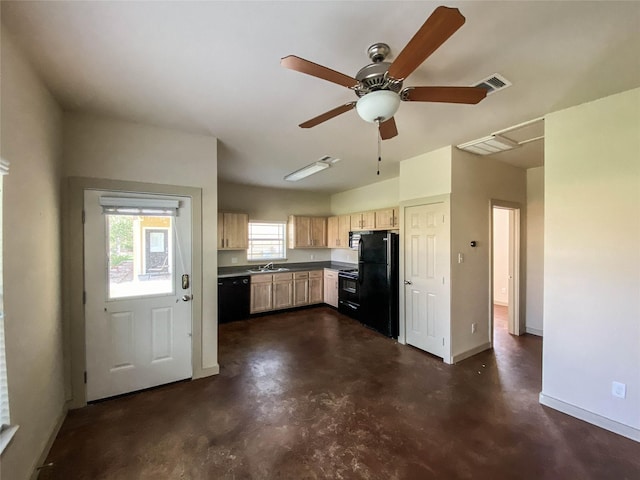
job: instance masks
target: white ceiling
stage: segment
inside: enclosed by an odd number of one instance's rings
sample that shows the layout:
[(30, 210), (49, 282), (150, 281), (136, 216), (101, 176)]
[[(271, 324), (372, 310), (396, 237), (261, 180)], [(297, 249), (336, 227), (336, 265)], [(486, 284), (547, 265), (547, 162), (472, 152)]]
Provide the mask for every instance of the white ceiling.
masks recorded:
[[(390, 45), (394, 58), (440, 2), (123, 2), (1, 1), (2, 22), (25, 51), (65, 110), (88, 112), (216, 136), (219, 140), (219, 177), (237, 183), (335, 192), (398, 176), (398, 161), (448, 145), (466, 142), (553, 111), (640, 86), (640, 2), (531, 1), (527, 2), (446, 2), (447, 6), (458, 7), (467, 23), (403, 83), (407, 85), (471, 85), (496, 72), (513, 82), (513, 86), (489, 96), (477, 106), (403, 102), (395, 118), (400, 135), (384, 142), (381, 176), (376, 176), (376, 130), (351, 111), (306, 131), (296, 125), (355, 98), (354, 93), (337, 85), (282, 68), (279, 59), (292, 53), (352, 76), (369, 61), (365, 51), (370, 44), (382, 41)], [(325, 155), (343, 159), (332, 168), (294, 184), (283, 181), (283, 176)], [(541, 141), (495, 157), (528, 168), (542, 163)]]

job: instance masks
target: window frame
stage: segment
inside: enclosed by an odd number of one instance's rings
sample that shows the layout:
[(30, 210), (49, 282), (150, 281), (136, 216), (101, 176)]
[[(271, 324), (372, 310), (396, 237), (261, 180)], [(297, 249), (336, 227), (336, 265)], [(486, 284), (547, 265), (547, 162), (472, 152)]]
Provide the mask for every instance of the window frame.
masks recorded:
[[(286, 260), (287, 248), (287, 221), (281, 221), (249, 220), (248, 225), (248, 238), (247, 261), (251, 262), (278, 261)], [(276, 242), (281, 243), (281, 251), (282, 255), (274, 256), (255, 256), (252, 252), (253, 242), (260, 241), (258, 240)], [(256, 226), (258, 225), (272, 227), (277, 226), (280, 231), (276, 237), (257, 239), (252, 239), (252, 226)]]
[(10, 425), (9, 387), (6, 366), (6, 355), (4, 329), (5, 321), (3, 299), (3, 283), (2, 279), (3, 273), (2, 257), (3, 245), (3, 231), (2, 224), (3, 196), (4, 184), (3, 177), (8, 174), (9, 168), (9, 162), (0, 159), (0, 456), (6, 448), (18, 429), (18, 425)]

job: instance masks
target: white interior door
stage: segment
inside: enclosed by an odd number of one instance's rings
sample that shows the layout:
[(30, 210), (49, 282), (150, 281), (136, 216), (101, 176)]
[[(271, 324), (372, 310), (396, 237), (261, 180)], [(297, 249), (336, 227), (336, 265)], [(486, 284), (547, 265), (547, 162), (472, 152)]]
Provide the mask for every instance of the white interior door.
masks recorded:
[[(91, 401), (155, 386), (192, 377), (191, 331), (191, 210), (190, 197), (160, 197), (156, 195), (124, 195), (111, 192), (86, 190), (84, 198), (85, 221), (84, 230), (86, 363), (87, 369), (87, 400)], [(178, 205), (176, 209), (166, 205)]]
[(405, 232), (404, 236), (405, 266), (405, 323), (407, 343), (445, 359), (445, 340), (449, 330), (447, 326), (449, 312), (446, 292), (448, 288), (448, 258), (447, 211), (444, 203), (436, 203), (405, 208)]

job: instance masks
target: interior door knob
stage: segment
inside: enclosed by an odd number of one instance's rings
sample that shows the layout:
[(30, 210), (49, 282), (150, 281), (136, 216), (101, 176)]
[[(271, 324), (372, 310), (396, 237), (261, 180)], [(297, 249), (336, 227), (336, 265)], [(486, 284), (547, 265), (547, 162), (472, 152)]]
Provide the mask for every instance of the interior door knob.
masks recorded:
[(405, 280), (404, 283), (406, 285), (412, 285), (412, 282), (408, 280)]

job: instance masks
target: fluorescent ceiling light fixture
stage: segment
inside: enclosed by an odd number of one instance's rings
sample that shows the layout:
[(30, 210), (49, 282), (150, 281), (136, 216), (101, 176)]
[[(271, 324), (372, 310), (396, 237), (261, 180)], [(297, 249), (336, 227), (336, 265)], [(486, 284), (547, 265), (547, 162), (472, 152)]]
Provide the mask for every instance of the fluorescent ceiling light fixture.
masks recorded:
[(505, 137), (496, 134), (486, 137), (462, 144), (458, 145), (457, 148), (479, 155), (488, 155), (516, 148), (520, 146), (519, 143), (513, 141)]
[(400, 103), (400, 97), (396, 92), (385, 90), (378, 90), (369, 93), (360, 98), (356, 104), (356, 108), (357, 112), (362, 119), (371, 123), (375, 123), (376, 121), (383, 122), (391, 118), (398, 110)]
[(285, 176), (283, 180), (290, 181), (298, 181), (302, 179), (326, 169), (330, 167), (330, 163), (326, 163), (321, 161), (317, 161), (308, 165)]

